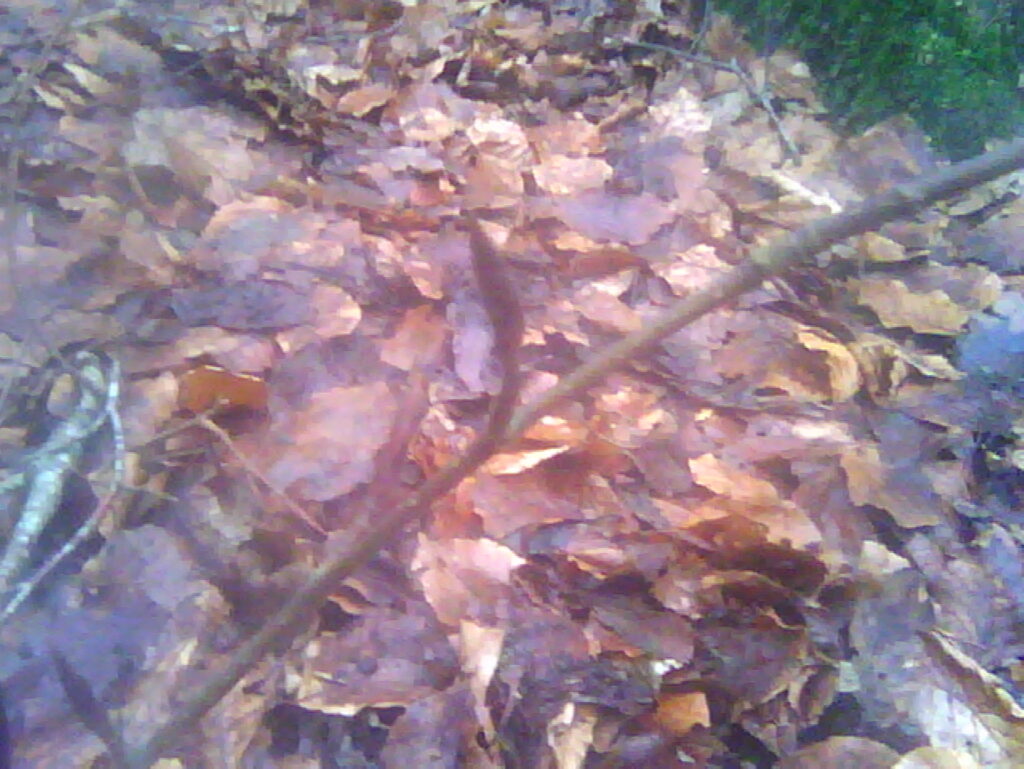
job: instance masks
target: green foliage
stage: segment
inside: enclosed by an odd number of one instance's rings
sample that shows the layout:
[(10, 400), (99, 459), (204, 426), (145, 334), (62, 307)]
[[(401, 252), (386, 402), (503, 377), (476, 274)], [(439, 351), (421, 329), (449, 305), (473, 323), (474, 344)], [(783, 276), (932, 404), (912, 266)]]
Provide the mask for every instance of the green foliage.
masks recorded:
[(721, 0), (715, 6), (745, 21), (752, 39), (767, 50), (784, 44), (798, 50), (819, 78), (826, 102), (847, 130), (857, 131), (897, 113), (908, 112), (931, 137), (937, 148), (955, 160), (983, 151), (985, 139), (1003, 138), (1024, 132), (1024, 99), (1017, 87), (1024, 50), (1024, 3), (1015, 0)]

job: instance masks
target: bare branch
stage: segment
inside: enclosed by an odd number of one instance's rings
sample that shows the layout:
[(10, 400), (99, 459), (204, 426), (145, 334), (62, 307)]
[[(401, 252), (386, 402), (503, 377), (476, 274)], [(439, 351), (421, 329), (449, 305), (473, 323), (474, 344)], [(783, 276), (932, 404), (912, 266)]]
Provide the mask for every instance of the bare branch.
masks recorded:
[(727, 273), (701, 292), (682, 299), (654, 322), (614, 343), (578, 367), (553, 387), (514, 414), (504, 440), (511, 440), (519, 436), (537, 420), (561, 402), (574, 398), (623, 364), (649, 350), (656, 343), (719, 306), (758, 286), (764, 279), (811, 258), (818, 253), (852, 236), (877, 229), (890, 221), (911, 216), (929, 205), (1024, 166), (1024, 142), (1022, 138), (996, 150), (895, 187), (847, 211), (815, 221), (750, 253), (747, 261)]
[[(429, 514), (430, 506), (476, 470), (499, 447), (521, 435), (534, 422), (559, 404), (579, 395), (626, 362), (650, 350), (653, 345), (699, 317), (759, 285), (766, 277), (792, 266), (849, 237), (875, 229), (892, 220), (909, 216), (931, 204), (1024, 166), (1024, 139), (1018, 139), (1005, 147), (897, 187), (846, 212), (814, 222), (751, 254), (748, 260), (715, 282), (709, 289), (681, 300), (657, 321), (615, 343), (579, 367), (531, 403), (515, 411), (507, 423), (502, 423), (499, 408), (493, 408), (489, 424), (460, 459), (430, 478), (401, 506), (384, 511), (351, 537), (348, 544), (315, 571), (290, 600), (268, 620), (262, 629), (240, 646), (228, 663), (178, 707), (173, 717), (155, 732), (151, 739), (131, 752), (128, 765), (139, 769), (149, 766), (178, 740), (266, 654), (289, 643), (305, 629), (305, 623), (339, 580), (353, 573), (405, 527)], [(469, 222), (475, 263), (490, 318), (502, 306), (488, 297), (487, 279), (500, 277), (490, 270), (498, 257), (476, 222)], [(519, 375), (514, 366), (505, 366), (502, 393), (509, 386), (514, 401)], [(504, 333), (496, 324), (496, 341)]]
[(225, 667), (214, 675), (177, 709), (168, 722), (158, 729), (147, 743), (128, 752), (128, 766), (134, 768), (148, 767), (227, 693), (253, 667), (271, 650), (285, 646), (304, 630), (309, 619), (340, 581), (366, 563), (405, 527), (427, 515), (431, 505), (472, 474), (500, 446), (519, 392), (518, 349), (521, 343), (523, 325), (518, 301), (496, 249), (475, 220), (469, 220), (469, 227), (474, 268), (487, 314), (494, 328), (495, 354), (502, 367), (502, 382), (491, 408), (487, 423), (462, 457), (427, 480), (402, 504), (373, 516), (334, 554), (311, 574), (304, 585), (272, 616), (260, 630), (237, 649)]
[(486, 431), (496, 442), (500, 440), (513, 411), (521, 383), (518, 357), (523, 335), (524, 325), (522, 310), (505, 264), (475, 218), (468, 218), (468, 225), (474, 272), (494, 334), (494, 354), (501, 366), (503, 378), (499, 392), (491, 404), (490, 423)]

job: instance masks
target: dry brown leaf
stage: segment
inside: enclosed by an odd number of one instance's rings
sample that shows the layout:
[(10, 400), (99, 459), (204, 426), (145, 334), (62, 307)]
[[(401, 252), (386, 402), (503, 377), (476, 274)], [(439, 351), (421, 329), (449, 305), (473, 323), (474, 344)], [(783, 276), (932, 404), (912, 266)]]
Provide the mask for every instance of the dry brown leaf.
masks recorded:
[(933, 631), (922, 635), (929, 656), (956, 678), (964, 695), (976, 711), (997, 716), (1012, 725), (1020, 738), (1024, 738), (1024, 710), (1004, 687), (998, 678), (986, 670), (975, 660), (958, 647), (954, 640), (941, 632)]
[(381, 360), (389, 364), (406, 371), (435, 362), (442, 351), (448, 332), (442, 318), (437, 315), (431, 305), (421, 305), (406, 311), (399, 326), (392, 337), (381, 342)]
[[(755, 505), (723, 495), (689, 509), (689, 526), (713, 533), (717, 536), (719, 528), (727, 532), (723, 540), (735, 549), (762, 545), (766, 542), (775, 545), (797, 548), (811, 548), (820, 546), (822, 535), (817, 525), (804, 510), (792, 502), (784, 501), (773, 506)], [(661, 502), (659, 506), (663, 513), (669, 509)], [(703, 525), (695, 525), (699, 521), (712, 521)]]
[(696, 483), (732, 501), (757, 507), (773, 507), (783, 504), (778, 491), (771, 482), (727, 463), (709, 453), (689, 460), (689, 469)]
[(924, 293), (912, 292), (904, 282), (894, 278), (873, 277), (851, 281), (851, 287), (856, 291), (859, 303), (869, 307), (876, 313), (883, 324), (888, 327), (908, 327), (919, 333), (958, 335), (970, 317), (968, 311), (954, 302), (946, 293), (938, 289)]
[(139, 446), (150, 440), (170, 418), (177, 408), (178, 396), (178, 380), (171, 372), (165, 372), (154, 378), (134, 380), (127, 384), (123, 398), (121, 418), (126, 446), (130, 448)]
[(711, 727), (710, 711), (706, 696), (703, 692), (690, 692), (688, 693), (669, 693), (659, 696), (654, 716), (655, 721), (665, 730), (677, 736), (683, 736), (697, 726)]
[(797, 330), (797, 339), (807, 349), (819, 351), (824, 354), (827, 368), (830, 388), (830, 399), (836, 402), (842, 402), (850, 399), (859, 391), (861, 383), (860, 371), (856, 358), (846, 345), (842, 343), (829, 332), (813, 327), (805, 327)]
[(892, 765), (892, 769), (981, 769), (977, 761), (966, 752), (947, 748), (926, 746), (911, 751), (900, 758), (897, 762)]
[[(760, 58), (754, 61), (751, 66), (751, 71), (756, 77), (766, 70), (770, 73), (773, 93), (785, 98), (800, 102), (800, 108), (805, 109), (812, 115), (824, 113), (825, 109), (817, 92), (817, 84), (807, 63), (799, 59), (795, 51), (788, 49), (780, 49), (773, 52), (770, 57)], [(820, 126), (817, 120), (803, 120), (811, 126)]]
[(877, 446), (863, 444), (844, 450), (841, 459), (841, 465), (846, 474), (850, 499), (857, 505), (873, 505), (890, 513), (899, 525), (908, 528), (939, 525), (946, 518), (944, 511), (938, 506), (939, 498), (923, 477), (917, 478), (904, 473), (895, 472), (891, 466), (883, 462)]
[(674, 528), (684, 529), (708, 521), (720, 520), (732, 514), (726, 509), (705, 505), (698, 505), (691, 507), (687, 507), (668, 500), (658, 499), (652, 499), (651, 501), (668, 524)]
[(866, 738), (846, 736), (834, 736), (802, 748), (794, 753), (783, 758), (779, 764), (779, 769), (816, 769), (848, 767), (859, 769), (895, 769), (900, 755), (891, 748), (881, 743)]
[(637, 312), (611, 293), (593, 285), (586, 285), (576, 292), (572, 299), (582, 316), (606, 330), (622, 334), (629, 333), (638, 329), (641, 325), (641, 318)]
[(324, 339), (350, 334), (358, 326), (362, 316), (361, 307), (349, 293), (339, 287), (322, 284), (317, 284), (312, 289), (309, 299), (317, 314), (312, 323), (318, 336)]
[(710, 57), (718, 61), (735, 61), (741, 64), (745, 64), (754, 58), (755, 52), (753, 48), (745, 39), (738, 24), (730, 16), (723, 14), (714, 14), (706, 32), (705, 43)]
[(677, 256), (670, 262), (653, 264), (651, 269), (669, 284), (675, 294), (679, 296), (685, 296), (703, 289), (715, 278), (728, 269), (729, 265), (720, 258), (712, 245), (700, 244)]
[[(693, 658), (696, 632), (689, 620), (675, 613), (650, 609), (641, 598), (631, 599), (608, 597), (599, 599), (592, 609), (592, 618), (632, 647), (632, 657), (639, 650), (659, 660), (670, 660), (679, 666), (685, 665)], [(615, 643), (608, 643), (606, 648), (613, 651)]]
[[(118, 244), (99, 285), (71, 286), (82, 305), (52, 312), (43, 297), (32, 309), (53, 344), (135, 335), (116, 352), (130, 375), (122, 401), (129, 445), (148, 441), (170, 415), (177, 393), (173, 374), (142, 378), (200, 356), (241, 372), (271, 372), (273, 429), (239, 435), (239, 444), (280, 485), (311, 500), (332, 500), (374, 477), (400, 412), (383, 377), (423, 370), (433, 405), (407, 450), (428, 476), (463, 450), (480, 415), (452, 404), (494, 389), (489, 327), (467, 275), (465, 237), (445, 223), (470, 208), (511, 209), (493, 234), (522, 265), (530, 351), (539, 357), (523, 399), (552, 384), (607, 333), (630, 332), (659, 305), (700, 291), (777, 224), (799, 224), (823, 205), (833, 209), (901, 181), (932, 162), (912, 132), (890, 123), (842, 143), (811, 111), (819, 108), (807, 67), (787, 51), (757, 58), (732, 23), (713, 15), (705, 39), (712, 57), (742, 65), (754, 82), (788, 99), (781, 127), (806, 154), (800, 166), (784, 165), (775, 127), (735, 74), (651, 56), (654, 82), (572, 48), (582, 17), (566, 2), (541, 11), (487, 0), (385, 3), (254, 0), (246, 9), (177, 0), (188, 24), (168, 17), (143, 46), (98, 23), (82, 28), (36, 88), (41, 103), (73, 112), (18, 129), (42, 137), (23, 165), (21, 201), (54, 200), (68, 217), (32, 204), (10, 227), (26, 288), (38, 292)], [(567, 769), (610, 756), (632, 765), (659, 765), (684, 749), (695, 763), (720, 764), (724, 750), (708, 732), (709, 706), (783, 757), (832, 696), (821, 654), (835, 654), (840, 626), (849, 626), (865, 712), (903, 718), (938, 745), (903, 757), (914, 766), (971, 765), (956, 729), (971, 736), (986, 767), (1014, 767), (1018, 713), (1001, 710), (978, 665), (938, 654), (954, 672), (940, 683), (911, 680), (929, 665), (898, 632), (908, 616), (931, 622), (921, 571), (933, 596), (958, 587), (971, 594), (936, 607), (976, 644), (989, 614), (972, 624), (965, 608), (981, 591), (983, 570), (940, 550), (931, 531), (906, 542), (909, 561), (878, 545), (861, 505), (881, 507), (905, 528), (940, 521), (967, 497), (967, 469), (960, 441), (975, 425), (951, 385), (961, 376), (945, 358), (875, 336), (839, 342), (824, 319), (852, 328), (838, 301), (797, 323), (757, 308), (780, 295), (769, 286), (672, 337), (638, 377), (622, 375), (529, 430), (529, 446), (502, 454), (440, 504), (420, 544), (410, 591), (360, 603), (342, 630), (313, 637), (305, 667), (294, 674), (300, 707), (347, 714), (378, 705), (402, 707), (379, 756), (389, 765), (458, 761), (483, 768), (495, 761), (475, 739), (482, 728), (492, 750), (521, 748), (508, 723), (547, 742), (533, 758)], [(950, 336), (997, 295), (1003, 281), (983, 268), (922, 263), (945, 239), (946, 218), (935, 214), (859, 239), (862, 261), (883, 264), (857, 286), (886, 324)], [(189, 50), (217, 85), (261, 102), (274, 126), (312, 134), (326, 154), (315, 184), (306, 180), (306, 159), (225, 106), (199, 106), (166, 75), (158, 52)], [(229, 464), (187, 498), (192, 533), (215, 529), (235, 553), (255, 554), (255, 515)], [(700, 644), (700, 680), (664, 690), (652, 715), (650, 697), (595, 674), (594, 652), (689, 656)], [(235, 763), (260, 722), (268, 684), (257, 673), (204, 728), (196, 753), (212, 764)], [(589, 2), (583, 21), (622, 41), (653, 32), (682, 40), (698, 33), (651, 1), (637, 5)], [(145, 601), (170, 607), (183, 586), (148, 578), (183, 573), (172, 546), (146, 531), (141, 552), (118, 565), (142, 576)], [(182, 660), (204, 654), (195, 620), (162, 639), (175, 652), (146, 690), (159, 699), (132, 712), (160, 710)], [(799, 751), (822, 764), (873, 766), (878, 744), (844, 738)], [(54, 767), (88, 760), (95, 753), (80, 736), (62, 734), (18, 759)], [(111, 574), (97, 559), (84, 572), (91, 604), (110, 615)], [(985, 257), (1013, 262), (1011, 215), (982, 242)], [(25, 17), (36, 32), (56, 30), (46, 3)], [(967, 214), (991, 199), (973, 195), (949, 210)], [(860, 381), (884, 410), (856, 402)], [(867, 587), (859, 593), (842, 582), (851, 567)], [(9, 633), (22, 646), (47, 636)], [(298, 752), (272, 761), (306, 766)], [(891, 692), (892, 711), (871, 709)], [(116, 656), (96, 654), (103, 671)]]
[(81, 230), (86, 233), (94, 234), (105, 237), (117, 237), (125, 226), (126, 213), (114, 199), (108, 196), (77, 195), (58, 198), (62, 209), (78, 212), (82, 217), (79, 223)]
[(266, 410), (268, 395), (266, 383), (260, 378), (235, 374), (219, 367), (204, 365), (185, 372), (179, 379), (179, 404), (181, 408), (194, 414), (204, 413), (214, 408), (237, 409), (241, 408), (256, 411)]
[[(152, 729), (153, 719), (167, 717), (171, 701), (185, 685), (183, 671), (200, 653), (209, 654), (210, 628), (223, 626), (228, 620), (228, 606), (218, 591), (200, 575), (185, 547), (165, 529), (148, 524), (132, 530), (113, 532), (102, 553), (91, 560), (83, 573), (48, 608), (0, 628), (5, 644), (17, 638), (22, 651), (20, 671), (28, 673), (54, 652), (60, 653), (102, 702), (121, 684), (139, 688), (134, 695), (141, 708), (122, 715), (118, 725), (130, 736)], [(17, 740), (18, 762), (46, 769), (80, 765), (83, 756), (94, 755), (101, 743), (70, 715), (67, 700), (50, 676), (18, 675), (5, 685), (5, 695), (34, 706), (19, 711), (26, 724), (48, 733), (66, 734), (68, 739)], [(261, 716), (256, 712), (238, 722), (240, 740), (248, 738)], [(220, 705), (228, 715), (247, 696), (237, 692)], [(82, 596), (103, 592), (103, 608), (94, 606)], [(51, 632), (58, 618), (62, 633)], [(127, 658), (135, 661), (130, 667), (118, 663)], [(132, 581), (118, 576), (133, 573)], [(69, 721), (75, 725), (70, 729), (63, 728)], [(71, 755), (76, 747), (82, 754)]]
[(242, 373), (256, 373), (268, 370), (277, 358), (278, 352), (272, 342), (264, 337), (227, 330), (218, 326), (199, 326), (186, 330), (173, 344), (159, 350), (140, 351), (139, 357), (132, 356), (125, 365), (129, 365), (133, 359), (138, 361), (134, 366), (134, 370), (149, 370), (177, 365), (184, 360), (205, 357), (230, 370)]
[[(459, 683), (419, 699), (404, 709), (388, 732), (387, 740), (380, 751), (380, 763), (384, 766), (416, 766), (425, 769), (442, 769), (458, 757), (460, 764), (471, 746), (477, 744), (479, 726), (467, 717), (470, 707), (471, 694), (464, 684)], [(356, 752), (357, 760), (363, 754)]]
[[(758, 389), (776, 390), (799, 402), (812, 403), (831, 400), (835, 395), (846, 395), (859, 379), (855, 360), (843, 344), (829, 342), (830, 333), (802, 326), (786, 318), (756, 312), (747, 314), (746, 326), (713, 355), (713, 362), (724, 378), (741, 378), (747, 391)], [(827, 354), (821, 355), (816, 348)], [(817, 336), (817, 342), (810, 341)]]
[[(575, 232), (560, 228), (555, 231), (541, 234), (546, 246), (555, 251), (558, 257), (570, 259), (565, 271), (572, 277), (584, 279), (597, 277), (625, 270), (638, 265), (639, 259), (630, 249), (619, 245), (602, 243)], [(541, 210), (548, 210), (545, 205)]]
[(908, 326), (921, 333), (957, 334), (971, 313), (991, 306), (1000, 296), (1002, 289), (1002, 279), (979, 264), (957, 267), (930, 265), (909, 272), (902, 281), (876, 276), (850, 282), (858, 292), (861, 303), (870, 306), (887, 326)]
[(807, 419), (765, 413), (756, 415), (749, 420), (744, 434), (734, 439), (729, 446), (730, 455), (746, 462), (761, 462), (777, 458), (796, 460), (838, 456), (843, 448), (855, 442), (850, 426), (846, 422), (823, 419)]
[(180, 320), (187, 326), (217, 325), (228, 329), (260, 331), (297, 326), (307, 323), (314, 317), (315, 308), (310, 306), (307, 298), (302, 292), (285, 282), (253, 279), (242, 283), (220, 284), (211, 282), (206, 284), (199, 283), (172, 291), (171, 307)]
[(598, 153), (604, 149), (604, 142), (599, 126), (579, 117), (572, 117), (561, 121), (555, 121), (536, 126), (531, 126), (525, 129), (532, 145), (540, 158), (561, 154), (572, 157), (579, 157)]
[(518, 197), (523, 194), (523, 181), (522, 174), (532, 168), (532, 154), (527, 137), (520, 125), (497, 115), (484, 113), (478, 116), (466, 129), (466, 137), (477, 154), (476, 162), (467, 170), (465, 196), (467, 206), (485, 205), (494, 207), (516, 205)]
[(489, 742), (495, 734), (495, 726), (488, 708), (486, 694), (499, 663), (500, 655), (506, 632), (504, 628), (481, 625), (468, 619), (459, 619), (459, 652), (461, 669), (469, 678), (469, 685), (473, 698), (473, 706), (477, 721), (481, 725), (485, 737)]
[(593, 189), (601, 188), (614, 172), (607, 162), (598, 158), (579, 158), (562, 155), (550, 155), (543, 158), (531, 171), (539, 188), (552, 195), (570, 195)]
[(851, 345), (851, 350), (857, 359), (864, 377), (866, 390), (873, 398), (882, 399), (889, 397), (898, 391), (911, 370), (901, 353), (899, 345), (888, 338), (872, 334), (861, 334)]
[(183, 260), (181, 253), (161, 234), (152, 230), (143, 222), (141, 217), (129, 215), (124, 225), (118, 234), (121, 254), (133, 263), (142, 267), (146, 272), (146, 277), (159, 285), (172, 285), (180, 264)]
[(710, 129), (713, 121), (700, 101), (684, 87), (675, 90), (671, 97), (650, 107), (648, 113), (651, 126), (651, 136), (647, 141), (653, 141), (664, 138), (672, 138), (680, 140), (687, 149), (702, 151), (701, 140)]
[(593, 706), (568, 702), (560, 713), (547, 724), (547, 741), (552, 749), (558, 769), (582, 769), (594, 739), (594, 735), (598, 720), (598, 708)]
[(643, 383), (630, 381), (624, 377), (613, 377), (595, 399), (594, 406), (600, 416), (595, 422), (595, 432), (618, 447), (636, 448), (652, 436), (673, 434), (677, 426), (673, 414), (661, 405), (662, 392)]
[(456, 655), (429, 607), (420, 601), (406, 602), (401, 611), (385, 607), (375, 607), (362, 616), (346, 633), (318, 635), (303, 648), (303, 665), (295, 694), (295, 702), (303, 707), (325, 713), (353, 716), (365, 707), (405, 707), (436, 694), (438, 681), (454, 675), (458, 671)]
[(419, 574), (425, 597), (442, 624), (455, 628), (465, 621), (494, 628), (508, 612), (508, 603), (512, 601), (510, 586), (514, 571), (525, 563), (524, 559), (507, 547), (489, 539), (469, 539), (433, 540), (421, 535), (411, 567)]
[(553, 415), (548, 415), (541, 418), (527, 430), (524, 436), (527, 440), (534, 440), (549, 443), (563, 444), (573, 447), (579, 446), (586, 438), (588, 434), (588, 428), (583, 422)]
[(895, 184), (908, 181), (913, 177), (934, 167), (936, 161), (927, 148), (927, 142), (922, 131), (908, 118), (901, 116), (887, 120), (872, 127), (859, 136), (853, 137), (846, 143), (840, 161), (840, 169), (865, 195), (876, 194), (890, 188)]
[[(369, 112), (386, 104), (395, 96), (394, 88), (378, 84), (371, 84), (348, 92), (337, 100), (335, 107), (339, 112), (351, 114), (362, 118)], [(318, 72), (318, 76), (323, 76)]]
[(520, 473), (535, 467), (549, 459), (564, 453), (571, 448), (567, 445), (549, 448), (524, 451), (512, 453), (495, 453), (484, 465), (482, 470), (493, 475), (508, 475)]
[(715, 672), (706, 678), (722, 686), (733, 695), (738, 706), (755, 706), (766, 702), (785, 690), (797, 680), (807, 659), (810, 646), (805, 629), (785, 626), (772, 612), (754, 612), (749, 616), (737, 621), (734, 627), (718, 626), (701, 630), (702, 645), (712, 653), (717, 661)]
[(536, 471), (529, 471), (521, 474), (497, 476), (481, 474), (472, 490), (473, 509), (483, 522), (484, 530), (488, 536), (500, 539), (521, 528), (568, 520), (577, 520), (589, 517), (588, 512), (580, 509), (578, 502), (569, 497), (557, 495)]
[(279, 441), (286, 445), (274, 447), (274, 454), (263, 460), (268, 467), (266, 475), (279, 488), (298, 498), (323, 501), (343, 495), (372, 477), (374, 470), (373, 459), (390, 434), (396, 407), (394, 397), (385, 383), (378, 382), (369, 385), (350, 387), (338, 387), (311, 395), (307, 406), (293, 413), (283, 411), (274, 415), (274, 423), (281, 431)]
[(236, 199), (257, 171), (262, 158), (248, 147), (248, 141), (265, 137), (265, 130), (254, 123), (229, 118), (221, 111), (205, 107), (186, 108), (154, 108), (137, 110), (133, 124), (134, 137), (123, 148), (124, 161), (133, 167), (167, 166), (186, 188), (217, 205), (224, 205)]
[(600, 241), (610, 241), (635, 245), (644, 243), (661, 227), (673, 219), (675, 215), (669, 206), (655, 196), (647, 194), (627, 197), (599, 191), (588, 191), (568, 199), (557, 201), (555, 207), (558, 217), (569, 226), (587, 237)]
[(1001, 215), (989, 219), (966, 235), (963, 249), (974, 257), (981, 260), (989, 267), (1002, 273), (1018, 274), (1024, 266), (1024, 245), (1018, 235), (1024, 225), (1024, 198), (1018, 197), (1001, 210)]
[(475, 112), (472, 103), (460, 98), (449, 87), (435, 83), (419, 83), (402, 90), (387, 111), (388, 116), (397, 120), (399, 127), (410, 144), (442, 141), (449, 138), (458, 131), (465, 129)]
[(858, 247), (861, 257), (869, 262), (890, 263), (904, 261), (911, 258), (903, 245), (877, 233), (868, 233), (858, 238)]

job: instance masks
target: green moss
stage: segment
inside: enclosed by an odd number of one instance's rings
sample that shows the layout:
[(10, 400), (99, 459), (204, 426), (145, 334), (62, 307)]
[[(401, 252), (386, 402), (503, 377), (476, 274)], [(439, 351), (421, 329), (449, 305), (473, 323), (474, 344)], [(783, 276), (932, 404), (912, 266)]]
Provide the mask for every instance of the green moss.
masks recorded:
[(1004, 138), (1024, 131), (1024, 98), (1017, 87), (1024, 50), (1024, 5), (1016, 0), (800, 0), (720, 0), (715, 6), (745, 21), (752, 40), (767, 50), (783, 44), (798, 50), (812, 68), (821, 85), (825, 101), (848, 131), (857, 131), (894, 114), (909, 113), (930, 136), (938, 149), (956, 160), (981, 151), (987, 138)]

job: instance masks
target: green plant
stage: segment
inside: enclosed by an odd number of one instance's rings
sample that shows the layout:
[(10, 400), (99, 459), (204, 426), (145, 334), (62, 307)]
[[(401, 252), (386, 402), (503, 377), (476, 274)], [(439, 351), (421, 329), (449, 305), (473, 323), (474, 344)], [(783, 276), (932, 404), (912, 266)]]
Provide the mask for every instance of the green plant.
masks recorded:
[(1020, 132), (1024, 122), (1024, 99), (1017, 87), (1024, 44), (1024, 13), (1018, 5), (1000, 0), (863, 0), (720, 0), (719, 8), (747, 21), (749, 35), (767, 51), (781, 44), (797, 49), (819, 77), (825, 101), (846, 131), (857, 131), (899, 112), (909, 113), (930, 136), (937, 148), (956, 160), (981, 151), (987, 139), (1008, 137)]

